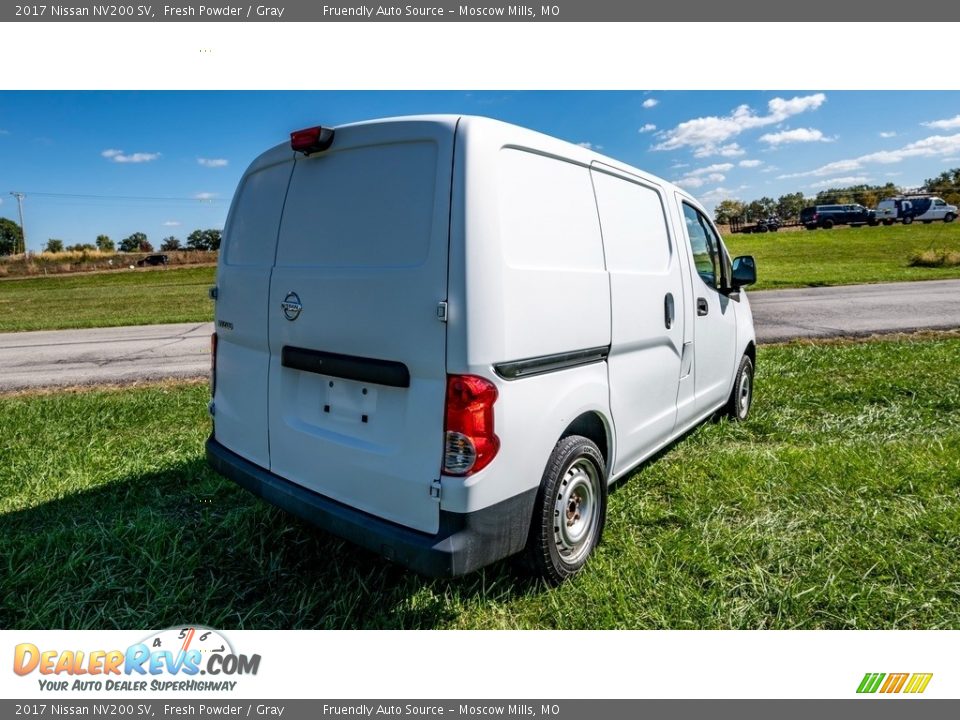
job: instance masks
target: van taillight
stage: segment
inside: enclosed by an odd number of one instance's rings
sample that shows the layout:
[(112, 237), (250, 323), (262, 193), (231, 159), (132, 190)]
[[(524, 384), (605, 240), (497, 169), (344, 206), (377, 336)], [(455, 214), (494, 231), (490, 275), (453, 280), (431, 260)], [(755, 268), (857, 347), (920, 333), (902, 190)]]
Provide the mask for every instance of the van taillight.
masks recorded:
[(217, 354), (218, 337), (215, 331), (211, 336), (211, 366), (210, 381), (211, 397), (214, 397), (216, 386), (216, 376)]
[(499, 438), (494, 434), (494, 417), (493, 406), (498, 396), (497, 388), (493, 383), (481, 377), (469, 375), (450, 375), (447, 380), (444, 431), (444, 454), (442, 472), (451, 475), (467, 475), (479, 471), (488, 465), (496, 455), (500, 446)]
[(334, 130), (320, 126), (295, 131), (290, 134), (291, 142), (291, 146), (294, 151), (301, 152), (307, 155), (316, 152), (320, 152), (326, 150), (331, 146), (334, 136)]

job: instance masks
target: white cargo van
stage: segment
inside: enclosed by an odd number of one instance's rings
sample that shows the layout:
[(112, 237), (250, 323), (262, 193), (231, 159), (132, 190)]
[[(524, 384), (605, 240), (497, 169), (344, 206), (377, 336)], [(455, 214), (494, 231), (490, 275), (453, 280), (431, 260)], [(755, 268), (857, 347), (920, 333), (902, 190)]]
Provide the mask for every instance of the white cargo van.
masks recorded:
[(756, 280), (751, 256), (731, 261), (709, 216), (693, 198), (667, 182), (579, 146), (487, 118), (426, 115), (299, 131), (255, 160), (243, 176), (229, 212), (217, 271), (211, 437), (207, 455), (214, 469), (277, 506), (427, 575), (458, 575), (524, 550), (538, 572), (555, 583), (580, 570), (602, 535), (608, 485), (704, 419), (722, 410), (735, 420), (747, 417), (752, 397), (756, 339), (744, 286)]

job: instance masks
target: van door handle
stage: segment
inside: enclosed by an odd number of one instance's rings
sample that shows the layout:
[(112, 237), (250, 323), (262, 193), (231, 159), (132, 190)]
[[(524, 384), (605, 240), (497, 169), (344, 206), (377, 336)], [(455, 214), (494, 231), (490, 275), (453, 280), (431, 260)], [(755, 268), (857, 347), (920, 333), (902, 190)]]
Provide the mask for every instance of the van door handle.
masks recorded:
[(664, 299), (664, 321), (666, 329), (671, 329), (675, 315), (675, 305), (672, 293), (667, 293)]
[(709, 306), (707, 300), (701, 297), (697, 299), (697, 312), (698, 316), (706, 316), (709, 310)]

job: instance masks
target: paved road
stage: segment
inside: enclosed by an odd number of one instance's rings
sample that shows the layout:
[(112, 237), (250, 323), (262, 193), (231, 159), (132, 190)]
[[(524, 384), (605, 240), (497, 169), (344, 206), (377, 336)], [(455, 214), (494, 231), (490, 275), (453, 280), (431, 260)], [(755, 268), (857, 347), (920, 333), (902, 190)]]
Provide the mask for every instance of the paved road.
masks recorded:
[(759, 342), (776, 342), (805, 337), (816, 338), (868, 335), (878, 333), (903, 332), (927, 329), (947, 329), (960, 327), (960, 280), (945, 280), (767, 291), (749, 293)]
[(212, 323), (189, 323), (182, 324), (124, 327), (82, 330), (44, 331), (0, 334), (0, 391), (46, 386), (115, 383), (178, 377), (197, 377), (209, 372), (209, 349)]
[[(165, 378), (203, 376), (208, 372), (211, 323), (0, 334), (0, 391), (45, 386), (124, 382)], [(759, 342), (774, 342), (803, 337), (857, 336), (877, 333), (960, 327), (960, 280), (951, 280), (754, 292), (750, 295)]]

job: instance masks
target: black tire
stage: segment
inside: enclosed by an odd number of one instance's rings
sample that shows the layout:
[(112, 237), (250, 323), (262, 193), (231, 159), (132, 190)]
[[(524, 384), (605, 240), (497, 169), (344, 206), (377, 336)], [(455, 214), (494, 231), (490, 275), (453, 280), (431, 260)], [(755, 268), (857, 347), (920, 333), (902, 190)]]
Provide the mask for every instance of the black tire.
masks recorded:
[(833, 220), (824, 220), (821, 225), (821, 227), (825, 229), (829, 229), (833, 228), (834, 224)]
[(749, 356), (744, 355), (737, 372), (730, 397), (723, 411), (723, 415), (733, 421), (740, 422), (745, 421), (749, 415), (750, 409), (752, 405), (754, 373), (754, 365)]
[(904, 225), (908, 225), (912, 224), (913, 220), (913, 216), (905, 216), (902, 221)]
[(779, 225), (772, 225), (770, 226), (769, 227), (769, 231), (772, 232), (777, 232), (779, 229)]
[(808, 224), (805, 226), (807, 230), (812, 231), (817, 229), (817, 225), (813, 224)]
[[(607, 487), (605, 461), (597, 446), (590, 440), (582, 436), (573, 435), (561, 439), (552, 451), (543, 475), (537, 496), (526, 549), (527, 560), (533, 571), (551, 585), (558, 585), (574, 575), (585, 565), (601, 537), (605, 521), (607, 502)], [(589, 513), (585, 518), (580, 512)]]
[(944, 217), (944, 221), (945, 223), (949, 223), (953, 222), (956, 218), (956, 216), (952, 213), (947, 213)]

